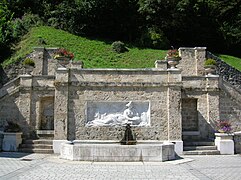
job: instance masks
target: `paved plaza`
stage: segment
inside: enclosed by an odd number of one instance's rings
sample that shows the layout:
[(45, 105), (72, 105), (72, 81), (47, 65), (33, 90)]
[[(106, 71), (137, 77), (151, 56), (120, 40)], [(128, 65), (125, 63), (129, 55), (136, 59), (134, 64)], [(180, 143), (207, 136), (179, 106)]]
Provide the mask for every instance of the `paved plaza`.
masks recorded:
[(35, 154), (18, 153), (0, 152), (0, 180), (13, 180), (17, 179), (22, 180), (40, 180), (54, 179), (58, 180), (63, 179), (67, 180), (94, 179), (112, 179), (166, 179), (182, 179), (189, 180), (202, 179), (231, 180), (241, 180), (241, 155), (227, 155), (193, 156), (184, 156), (177, 160), (165, 162), (133, 162), (129, 163), (117, 162), (84, 162), (61, 160), (57, 155)]

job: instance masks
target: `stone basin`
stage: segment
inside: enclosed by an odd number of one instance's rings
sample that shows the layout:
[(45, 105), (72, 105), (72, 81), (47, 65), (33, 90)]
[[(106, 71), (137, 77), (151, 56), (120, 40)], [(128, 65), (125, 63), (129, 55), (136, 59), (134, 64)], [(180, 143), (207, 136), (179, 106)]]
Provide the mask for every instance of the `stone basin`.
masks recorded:
[(61, 145), (60, 158), (69, 160), (78, 161), (85, 161), (108, 162), (134, 162), (138, 161), (149, 162), (161, 162), (170, 160), (174, 160), (175, 158), (174, 144), (169, 142), (165, 142), (155, 141), (156, 142), (145, 141), (139, 142), (135, 145), (122, 145), (118, 142), (114, 141), (80, 141), (76, 140), (72, 142), (62, 143)]

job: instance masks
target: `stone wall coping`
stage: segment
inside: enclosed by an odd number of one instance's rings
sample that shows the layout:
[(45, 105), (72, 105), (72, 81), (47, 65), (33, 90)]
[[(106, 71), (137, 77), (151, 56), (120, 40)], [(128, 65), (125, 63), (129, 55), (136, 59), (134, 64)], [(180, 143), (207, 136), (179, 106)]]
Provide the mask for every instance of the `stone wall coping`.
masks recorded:
[(17, 135), (22, 135), (24, 133), (20, 132), (8, 132), (0, 131), (0, 134), (8, 135), (19, 134)]
[[(105, 71), (110, 72), (167, 72), (167, 70), (158, 69), (156, 68), (141, 68), (133, 69), (117, 68), (95, 68), (91, 69), (79, 68), (69, 68), (72, 70), (78, 70), (84, 72), (82, 71), (87, 72), (107, 72)], [(60, 69), (59, 67), (58, 69)]]
[(34, 50), (37, 51), (50, 50), (56, 50), (60, 48), (58, 47), (46, 48), (44, 47), (34, 47)]
[[(113, 144), (120, 143), (119, 141), (109, 140), (74, 140), (71, 142), (75, 143), (79, 144), (77, 143), (85, 144), (83, 143), (90, 144)], [(150, 140), (137, 140), (137, 144), (163, 144), (165, 142), (167, 141), (162, 140), (164, 141)]]
[[(14, 83), (15, 83), (16, 80), (19, 80), (19, 77), (17, 77), (11, 80), (5, 84), (4, 84), (2, 88), (5, 87), (6, 87)], [(18, 82), (18, 84), (19, 84), (19, 83)]]
[(31, 77), (38, 79), (38, 78), (41, 79), (55, 79), (55, 76), (53, 75), (34, 75)]
[(206, 47), (181, 47), (178, 49), (183, 50), (194, 50), (192, 49), (197, 50), (195, 49), (200, 50), (205, 50), (208, 48)]
[[(71, 84), (73, 86), (82, 86), (99, 87), (107, 86), (110, 87), (161, 87), (161, 86), (165, 87), (169, 87), (173, 86), (180, 87), (182, 86), (182, 83), (180, 82), (173, 82), (169, 83), (167, 82), (163, 83), (159, 83), (141, 82), (134, 82), (136, 83), (130, 82), (118, 82), (120, 83), (112, 82), (102, 82), (104, 81), (96, 82), (81, 82), (75, 81), (77, 82), (72, 81)], [(63, 82), (62, 85), (64, 85), (65, 84)], [(66, 86), (68, 84), (66, 83), (65, 83)]]
[(167, 71), (170, 72), (176, 72), (181, 73), (181, 70), (177, 68), (168, 68)]
[(219, 78), (219, 75), (207, 75), (204, 77), (211, 78)]
[(22, 75), (19, 75), (20, 78), (32, 78), (32, 75), (26, 74)]
[(239, 132), (234, 132), (234, 135), (241, 136), (241, 131), (237, 131)]
[(68, 69), (64, 67), (60, 67), (56, 70), (59, 71), (67, 71)]
[(217, 75), (213, 76), (182, 76), (182, 78), (185, 82), (185, 79), (187, 81), (198, 80), (213, 79), (219, 80), (219, 76)]
[(234, 133), (215, 133), (215, 136), (221, 137), (230, 136), (234, 136)]

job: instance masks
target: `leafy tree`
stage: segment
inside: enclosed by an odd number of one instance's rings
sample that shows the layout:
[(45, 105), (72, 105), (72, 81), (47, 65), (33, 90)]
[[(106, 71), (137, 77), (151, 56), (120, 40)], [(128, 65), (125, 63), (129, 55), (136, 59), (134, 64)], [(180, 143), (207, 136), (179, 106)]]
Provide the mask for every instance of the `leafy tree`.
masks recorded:
[(7, 4), (8, 4), (6, 0), (2, 0), (4, 1), (0, 2), (0, 37), (0, 63), (6, 55), (9, 54), (10, 48), (9, 50), (10, 46), (9, 44), (11, 41), (11, 30), (9, 26), (11, 22), (13, 15), (13, 14), (8, 8)]

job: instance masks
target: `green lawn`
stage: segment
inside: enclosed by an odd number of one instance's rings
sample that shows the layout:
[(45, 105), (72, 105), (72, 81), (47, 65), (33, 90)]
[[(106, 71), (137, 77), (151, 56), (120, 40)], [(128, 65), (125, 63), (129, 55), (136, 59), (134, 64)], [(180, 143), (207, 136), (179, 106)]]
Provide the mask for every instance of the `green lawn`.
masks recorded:
[(139, 49), (136, 47), (128, 47), (129, 51), (124, 53), (119, 54), (112, 51), (111, 44), (113, 42), (107, 42), (96, 40), (87, 39), (82, 37), (73, 35), (61, 30), (58, 30), (51, 27), (38, 27), (32, 29), (24, 38), (17, 47), (17, 51), (12, 57), (11, 59), (4, 61), (3, 66), (7, 65), (20, 60), (33, 51), (33, 47), (42, 46), (44, 45), (39, 44), (39, 38), (43, 39), (46, 43), (45, 47), (63, 47), (74, 53), (75, 57), (74, 60), (82, 60), (84, 63), (86, 68), (145, 68), (154, 67), (155, 60), (160, 59), (164, 59), (166, 52), (165, 50), (143, 49)]
[(234, 67), (240, 71), (241, 71), (241, 59), (236, 57), (225, 55), (218, 55), (218, 57), (225, 61), (225, 62), (233, 67)]
[[(32, 28), (31, 30), (15, 48), (16, 52), (12, 57), (4, 61), (2, 65), (7, 67), (7, 65), (21, 60), (26, 57), (26, 55), (32, 52), (34, 47), (44, 46), (45, 47), (61, 47), (65, 48), (74, 53), (76, 61), (80, 60), (83, 61), (86, 68), (149, 68), (154, 67), (154, 61), (160, 59), (164, 59), (166, 54), (166, 50), (144, 49), (140, 49), (136, 47), (126, 45), (129, 51), (124, 53), (119, 54), (112, 51), (111, 44), (113, 42), (104, 41), (93, 39), (89, 39), (74, 35), (67, 32), (49, 27), (44, 26), (40, 27)], [(237, 68), (237, 69), (241, 70), (241, 59), (234, 57), (226, 55), (219, 55), (222, 59), (232, 66)], [(44, 40), (45, 44), (40, 43), (40, 39)]]

